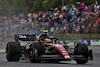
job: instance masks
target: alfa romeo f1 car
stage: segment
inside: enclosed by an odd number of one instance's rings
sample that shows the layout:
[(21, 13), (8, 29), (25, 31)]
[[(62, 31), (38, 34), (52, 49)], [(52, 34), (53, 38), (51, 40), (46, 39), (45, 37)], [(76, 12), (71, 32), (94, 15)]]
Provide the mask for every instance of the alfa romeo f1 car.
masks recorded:
[(33, 62), (49, 61), (57, 61), (55, 62), (64, 61), (68, 61), (75, 60), (77, 64), (84, 64), (88, 62), (88, 60), (93, 60), (92, 50), (89, 50), (88, 47), (85, 43), (77, 42), (74, 44), (73, 43), (74, 47), (75, 48), (70, 48), (69, 46), (65, 45), (63, 45), (57, 41), (59, 39), (55, 38), (47, 38), (50, 40), (46, 41), (43, 41), (44, 38), (42, 39), (37, 40), (36, 37), (36, 35), (28, 35), (22, 34), (20, 35), (15, 35), (15, 42), (8, 42), (6, 48), (6, 59), (9, 61), (19, 61), (21, 59), (25, 58), (29, 58), (30, 62), (35, 63)]

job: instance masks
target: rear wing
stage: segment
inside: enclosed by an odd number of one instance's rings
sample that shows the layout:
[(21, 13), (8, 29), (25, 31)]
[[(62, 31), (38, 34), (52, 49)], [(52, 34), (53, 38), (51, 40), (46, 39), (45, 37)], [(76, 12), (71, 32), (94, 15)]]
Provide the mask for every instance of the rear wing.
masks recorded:
[(32, 41), (36, 40), (36, 35), (32, 34), (33, 35), (23, 34), (16, 34), (14, 37), (15, 41), (19, 42), (18, 41), (18, 40), (25, 41)]

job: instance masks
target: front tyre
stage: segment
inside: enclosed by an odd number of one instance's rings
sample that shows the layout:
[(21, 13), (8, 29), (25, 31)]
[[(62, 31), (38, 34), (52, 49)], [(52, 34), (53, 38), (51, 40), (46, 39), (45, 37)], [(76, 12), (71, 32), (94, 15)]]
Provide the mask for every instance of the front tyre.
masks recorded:
[(77, 44), (75, 47), (75, 54), (78, 55), (83, 55), (84, 59), (80, 59), (78, 60), (77, 58), (76, 63), (79, 64), (84, 64), (88, 62), (88, 46), (87, 45), (82, 43), (83, 44), (79, 43), (81, 44)]

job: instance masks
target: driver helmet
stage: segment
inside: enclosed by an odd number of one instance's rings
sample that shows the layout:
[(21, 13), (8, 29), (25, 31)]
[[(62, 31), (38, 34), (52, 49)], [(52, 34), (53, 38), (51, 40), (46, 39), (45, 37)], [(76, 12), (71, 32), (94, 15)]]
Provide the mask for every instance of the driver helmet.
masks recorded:
[(45, 33), (48, 37), (49, 33), (48, 29), (44, 29), (43, 31), (42, 29), (42, 33)]
[(45, 38), (43, 43), (46, 44), (44, 43), (50, 42), (52, 41), (48, 38)]

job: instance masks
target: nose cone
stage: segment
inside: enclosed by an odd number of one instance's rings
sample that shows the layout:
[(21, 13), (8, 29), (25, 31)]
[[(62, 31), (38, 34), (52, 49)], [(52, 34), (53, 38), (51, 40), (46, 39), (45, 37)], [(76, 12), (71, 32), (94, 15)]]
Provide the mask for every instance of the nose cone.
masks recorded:
[(68, 56), (64, 56), (65, 59), (70, 59), (70, 57)]

